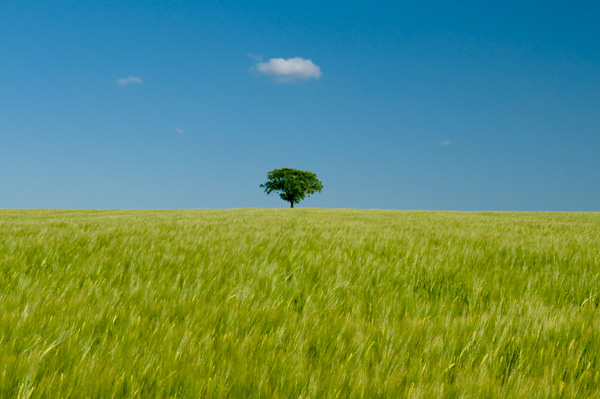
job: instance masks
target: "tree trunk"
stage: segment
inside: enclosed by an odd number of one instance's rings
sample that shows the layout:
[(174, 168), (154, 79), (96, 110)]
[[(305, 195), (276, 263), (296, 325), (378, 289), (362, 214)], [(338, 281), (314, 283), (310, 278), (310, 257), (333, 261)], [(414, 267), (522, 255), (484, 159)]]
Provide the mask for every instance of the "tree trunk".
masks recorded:
[(291, 200), (290, 202), (291, 206), (289, 207), (294, 208), (294, 204)]

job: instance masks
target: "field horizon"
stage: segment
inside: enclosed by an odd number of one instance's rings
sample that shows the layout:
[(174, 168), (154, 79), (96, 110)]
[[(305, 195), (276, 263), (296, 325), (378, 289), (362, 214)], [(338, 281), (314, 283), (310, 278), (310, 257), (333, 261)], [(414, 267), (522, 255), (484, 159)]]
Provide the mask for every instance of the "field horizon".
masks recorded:
[(0, 397), (31, 398), (56, 397), (153, 397), (176, 398), (215, 397), (356, 398), (362, 397), (459, 398), (583, 398), (600, 396), (600, 246), (600, 212), (427, 211), (302, 208), (269, 208), (168, 210), (0, 209)]
[(264, 211), (281, 209), (300, 210), (346, 211), (374, 211), (407, 212), (446, 213), (496, 213), (503, 214), (507, 213), (526, 214), (541, 214), (545, 213), (554, 214), (600, 214), (600, 211), (572, 211), (550, 210), (538, 210), (534, 211), (528, 210), (496, 210), (492, 209), (480, 210), (430, 209), (403, 209), (381, 208), (332, 208), (296, 206), (293, 208), (283, 206), (281, 207), (257, 207), (235, 208), (0, 208), (0, 212), (7, 211), (50, 211), (65, 212), (88, 211), (110, 212), (111, 211), (135, 212), (154, 211), (159, 212), (184, 211), (241, 211), (264, 210)]

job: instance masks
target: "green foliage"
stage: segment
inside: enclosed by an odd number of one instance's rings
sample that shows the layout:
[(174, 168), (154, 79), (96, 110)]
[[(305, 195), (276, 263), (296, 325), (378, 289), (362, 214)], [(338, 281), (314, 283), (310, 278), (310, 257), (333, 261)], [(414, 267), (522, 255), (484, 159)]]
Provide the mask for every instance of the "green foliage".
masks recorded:
[(294, 212), (275, 210), (177, 211), (104, 211), (0, 210), (0, 398), (336, 398), (451, 398), (600, 398), (600, 245), (600, 214), (411, 212), (299, 209)]
[(291, 208), (306, 197), (317, 192), (321, 192), (323, 185), (317, 178), (316, 174), (310, 172), (287, 168), (282, 168), (268, 172), (266, 183), (260, 185), (261, 188), (264, 188), (266, 193), (269, 194), (274, 191), (279, 192), (280, 198), (289, 203)]

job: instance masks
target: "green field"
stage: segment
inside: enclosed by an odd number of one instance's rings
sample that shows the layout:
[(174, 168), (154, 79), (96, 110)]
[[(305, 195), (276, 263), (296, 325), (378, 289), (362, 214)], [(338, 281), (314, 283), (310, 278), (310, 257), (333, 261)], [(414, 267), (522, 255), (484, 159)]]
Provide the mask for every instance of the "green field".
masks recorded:
[(600, 213), (489, 213), (419, 212), (298, 209), (263, 210), (122, 211), (0, 210), (0, 398), (201, 398), (205, 397), (264, 398), (404, 398), (600, 398)]

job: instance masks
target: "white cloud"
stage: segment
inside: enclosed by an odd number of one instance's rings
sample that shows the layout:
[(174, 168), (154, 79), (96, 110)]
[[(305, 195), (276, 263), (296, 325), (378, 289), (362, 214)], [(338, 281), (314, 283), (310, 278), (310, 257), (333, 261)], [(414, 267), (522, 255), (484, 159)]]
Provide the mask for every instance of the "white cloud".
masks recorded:
[(117, 80), (117, 84), (122, 85), (136, 84), (140, 84), (142, 83), (142, 79), (140, 77), (136, 77), (130, 76), (126, 78), (122, 78)]
[(451, 145), (451, 141), (447, 140), (443, 141), (442, 140), (439, 144), (442, 146), (447, 147)]
[(320, 67), (314, 64), (311, 60), (307, 60), (300, 57), (286, 59), (280, 58), (273, 58), (266, 62), (260, 62), (256, 64), (257, 70), (263, 74), (275, 77), (278, 81), (291, 81), (305, 79), (318, 79), (322, 75)]

